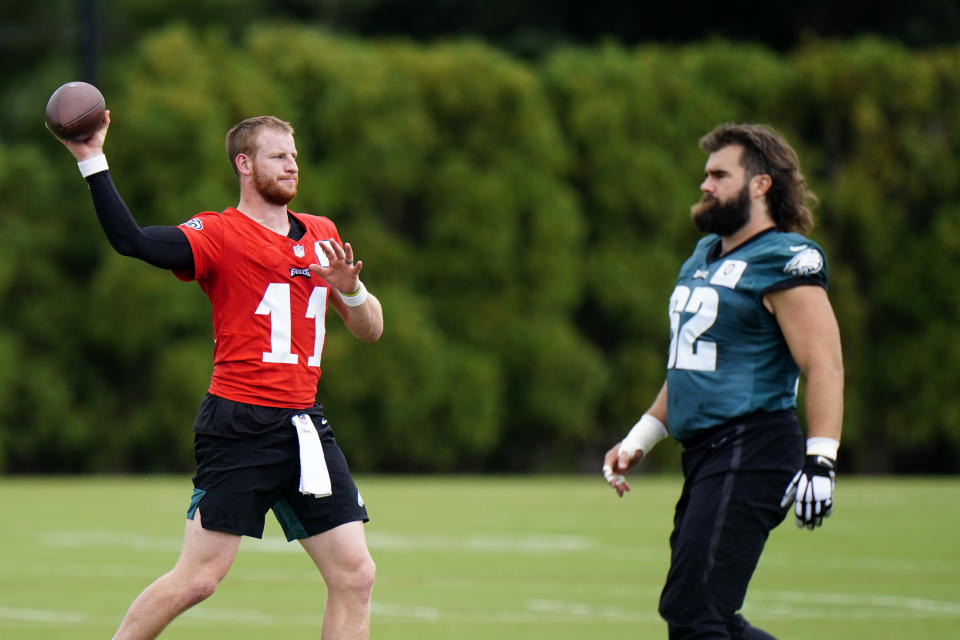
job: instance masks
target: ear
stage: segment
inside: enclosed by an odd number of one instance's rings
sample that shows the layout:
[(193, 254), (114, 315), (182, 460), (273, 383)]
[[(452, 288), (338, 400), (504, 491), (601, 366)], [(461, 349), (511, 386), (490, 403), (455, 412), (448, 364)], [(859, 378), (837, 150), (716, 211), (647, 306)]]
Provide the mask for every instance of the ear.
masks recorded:
[(234, 161), (238, 172), (241, 175), (250, 175), (252, 172), (252, 157), (242, 153), (236, 156)]
[(751, 197), (757, 198), (762, 197), (765, 195), (772, 185), (772, 179), (769, 174), (759, 174), (754, 176), (750, 179), (749, 192)]

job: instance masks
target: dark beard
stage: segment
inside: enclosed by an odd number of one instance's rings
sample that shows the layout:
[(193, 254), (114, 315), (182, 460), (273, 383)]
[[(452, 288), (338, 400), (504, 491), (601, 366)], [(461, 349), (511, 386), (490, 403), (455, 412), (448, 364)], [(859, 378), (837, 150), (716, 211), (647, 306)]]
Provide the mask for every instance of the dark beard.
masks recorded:
[(272, 204), (279, 205), (286, 205), (293, 200), (296, 195), (296, 186), (291, 193), (289, 190), (282, 188), (278, 182), (267, 179), (254, 170), (253, 175), (253, 184), (258, 193), (262, 196), (264, 200)]
[(730, 236), (745, 226), (750, 221), (750, 201), (747, 184), (732, 201), (721, 202), (712, 196), (704, 195), (699, 202), (691, 207), (692, 218), (695, 227), (700, 231), (706, 233), (713, 233), (723, 237)]

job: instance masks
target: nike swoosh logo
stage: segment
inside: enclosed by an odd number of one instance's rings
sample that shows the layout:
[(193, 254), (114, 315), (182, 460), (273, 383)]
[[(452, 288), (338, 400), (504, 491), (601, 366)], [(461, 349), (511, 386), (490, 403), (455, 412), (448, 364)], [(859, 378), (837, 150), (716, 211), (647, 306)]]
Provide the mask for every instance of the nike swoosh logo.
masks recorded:
[(826, 457), (818, 454), (817, 459), (817, 463), (821, 466), (827, 467), (832, 470), (834, 467), (833, 461)]
[(808, 247), (809, 246), (805, 244), (803, 245), (794, 245), (789, 247), (790, 251), (794, 252), (798, 252)]

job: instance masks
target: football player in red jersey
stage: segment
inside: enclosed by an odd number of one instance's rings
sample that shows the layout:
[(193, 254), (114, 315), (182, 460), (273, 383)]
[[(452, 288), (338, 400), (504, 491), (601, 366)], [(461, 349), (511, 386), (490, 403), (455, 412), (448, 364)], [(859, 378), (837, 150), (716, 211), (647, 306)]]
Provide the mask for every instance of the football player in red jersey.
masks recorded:
[(215, 343), (212, 381), (193, 425), (197, 468), (180, 558), (172, 570), (147, 587), (131, 605), (114, 639), (154, 638), (179, 614), (210, 596), (231, 567), (243, 535), (261, 538), (267, 510), (273, 510), (288, 539), (300, 541), (328, 584), (322, 638), (368, 638), (370, 599), (375, 570), (363, 533), (368, 514), (321, 407), (315, 398), (324, 343), (326, 312), (330, 304), (358, 340), (376, 342), (383, 329), (382, 306), (359, 279), (362, 264), (328, 218), (291, 212), (286, 205), (296, 196), (299, 176), (293, 130), (288, 123), (268, 115), (238, 122), (227, 134), (227, 152), (240, 186), (240, 203), (221, 212), (202, 212), (178, 226), (139, 227), (112, 183), (103, 147), (110, 120), (109, 111), (100, 130), (85, 142), (64, 141), (89, 185), (97, 216), (112, 246), (120, 253), (172, 271), (183, 281), (196, 280), (211, 301)]

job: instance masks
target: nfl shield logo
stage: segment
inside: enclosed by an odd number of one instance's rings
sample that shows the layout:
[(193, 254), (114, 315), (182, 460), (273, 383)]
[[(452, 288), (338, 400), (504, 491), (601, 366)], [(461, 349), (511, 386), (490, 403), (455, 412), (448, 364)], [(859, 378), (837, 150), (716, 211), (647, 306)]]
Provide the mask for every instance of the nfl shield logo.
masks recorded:
[(293, 251), (294, 255), (298, 258), (303, 258), (305, 255), (305, 250), (303, 246), (298, 244), (293, 247)]

